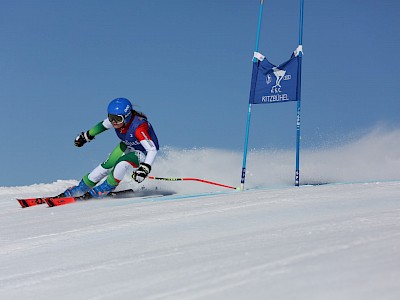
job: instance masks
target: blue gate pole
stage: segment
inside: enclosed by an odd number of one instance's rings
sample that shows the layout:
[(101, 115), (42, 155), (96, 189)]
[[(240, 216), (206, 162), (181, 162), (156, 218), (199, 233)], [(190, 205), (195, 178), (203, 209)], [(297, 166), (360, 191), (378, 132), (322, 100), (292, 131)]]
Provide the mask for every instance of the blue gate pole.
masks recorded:
[(303, 24), (303, 16), (304, 4), (304, 0), (300, 0), (300, 4), (299, 39), (299, 61), (297, 79), (298, 80), (297, 85), (298, 90), (297, 91), (298, 95), (297, 104), (297, 111), (296, 134), (296, 159), (295, 182), (295, 186), (299, 186), (300, 184), (300, 146), (300, 141), (301, 137), (300, 132), (300, 122), (301, 100), (301, 83), (302, 61), (302, 46)]
[[(250, 101), (249, 101), (247, 118), (246, 127), (245, 139), (243, 157), (242, 169), (241, 180), (241, 189), (243, 192), (244, 188), (244, 187), (246, 172), (247, 153), (248, 147), (248, 142), (250, 126), (251, 113), (252, 105)], [(256, 37), (255, 52), (258, 52), (259, 44), (259, 40), (261, 28), (262, 15), (263, 9), (264, 0), (261, 0), (260, 4), (258, 20), (258, 25)], [(257, 61), (257, 60), (254, 56), (253, 61), (253, 63)]]

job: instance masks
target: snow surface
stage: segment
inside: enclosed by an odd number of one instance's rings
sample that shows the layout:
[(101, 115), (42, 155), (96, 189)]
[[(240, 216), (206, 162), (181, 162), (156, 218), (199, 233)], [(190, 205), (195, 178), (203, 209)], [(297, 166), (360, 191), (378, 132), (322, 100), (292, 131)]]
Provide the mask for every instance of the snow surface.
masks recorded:
[[(323, 185), (289, 186), (293, 172), (284, 158), (292, 155), (282, 151), (260, 151), (250, 154), (249, 163), (257, 157), (259, 164), (249, 168), (249, 190), (243, 192), (214, 187), (205, 184), (185, 182), (148, 182), (146, 189), (138, 192), (136, 197), (95, 200), (51, 208), (44, 205), (22, 209), (15, 198), (58, 194), (77, 180), (60, 180), (54, 183), (15, 187), (0, 187), (0, 299), (77, 299), (329, 299), (400, 299), (400, 182), (398, 173), (400, 161), (398, 131), (378, 138), (373, 135), (337, 149), (304, 154), (304, 178), (313, 183), (331, 182)], [(181, 151), (171, 150), (158, 159), (157, 175), (184, 176), (177, 172), (185, 167), (191, 171), (187, 176), (216, 180), (231, 185), (238, 181), (239, 168), (233, 168), (228, 162), (237, 158), (237, 154), (207, 149)], [(225, 167), (211, 176), (209, 170), (221, 165)], [(158, 193), (174, 194), (161, 197), (150, 195)], [(333, 183), (353, 180), (353, 183)]]

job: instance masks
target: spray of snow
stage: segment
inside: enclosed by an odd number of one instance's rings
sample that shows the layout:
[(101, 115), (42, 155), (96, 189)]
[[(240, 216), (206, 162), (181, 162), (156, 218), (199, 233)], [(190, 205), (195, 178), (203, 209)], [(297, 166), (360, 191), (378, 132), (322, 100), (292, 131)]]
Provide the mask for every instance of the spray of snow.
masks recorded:
[[(327, 149), (309, 150), (305, 149), (301, 151), (301, 178), (302, 184), (313, 184), (346, 182), (400, 180), (400, 130), (392, 130), (376, 129), (367, 135), (343, 145)], [(158, 158), (154, 173), (158, 176), (175, 177), (193, 177), (204, 178), (234, 186), (239, 186), (241, 174), (242, 153), (216, 149), (200, 149), (182, 150), (169, 148), (163, 150), (163, 154)], [(289, 186), (294, 184), (295, 151), (273, 150), (251, 150), (248, 155), (247, 163), (246, 188), (281, 186)], [(211, 186), (199, 186), (199, 184), (186, 184), (176, 183), (174, 188), (179, 192), (202, 191), (216, 189)]]

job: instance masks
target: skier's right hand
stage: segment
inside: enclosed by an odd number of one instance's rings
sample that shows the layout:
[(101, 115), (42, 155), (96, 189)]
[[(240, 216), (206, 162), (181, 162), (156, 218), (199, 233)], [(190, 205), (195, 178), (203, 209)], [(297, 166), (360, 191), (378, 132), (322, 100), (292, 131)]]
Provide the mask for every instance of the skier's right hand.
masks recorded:
[(75, 138), (74, 142), (75, 146), (80, 147), (81, 147), (87, 142), (89, 142), (94, 139), (94, 136), (90, 135), (88, 130), (87, 132), (83, 132)]

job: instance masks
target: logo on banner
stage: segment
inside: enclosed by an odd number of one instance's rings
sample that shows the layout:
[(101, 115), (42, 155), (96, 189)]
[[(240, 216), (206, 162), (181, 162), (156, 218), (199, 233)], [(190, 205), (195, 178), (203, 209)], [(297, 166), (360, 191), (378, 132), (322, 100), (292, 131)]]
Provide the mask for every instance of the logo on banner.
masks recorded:
[(291, 78), (291, 76), (290, 75), (286, 75), (286, 71), (284, 70), (282, 70), (276, 67), (273, 67), (273, 72), (276, 78), (276, 80), (275, 84), (271, 89), (271, 93), (281, 93), (282, 91), (281, 89), (282, 87), (280, 83), (281, 83), (282, 79), (285, 80), (290, 80)]
[(287, 80), (291, 80), (291, 76), (290, 74), (286, 74), (287, 70), (280, 69), (277, 67), (273, 67), (272, 70), (275, 77), (274, 80), (270, 73), (267, 74), (266, 79), (266, 84), (269, 85), (274, 81), (274, 85), (271, 87), (270, 91), (271, 95), (263, 96), (262, 98), (262, 102), (272, 102), (285, 101), (289, 100), (289, 98), (288, 94), (284, 93), (281, 83), (282, 80), (286, 81)]

